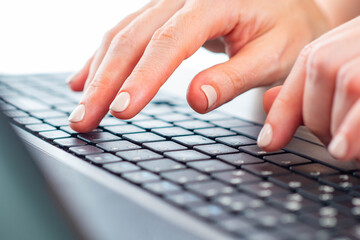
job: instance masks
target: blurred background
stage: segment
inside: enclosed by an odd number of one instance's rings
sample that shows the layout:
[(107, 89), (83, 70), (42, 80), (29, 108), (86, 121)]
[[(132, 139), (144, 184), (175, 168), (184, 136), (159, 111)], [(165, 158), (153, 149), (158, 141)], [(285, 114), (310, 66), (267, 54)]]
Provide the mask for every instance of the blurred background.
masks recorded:
[[(148, 2), (144, 0), (132, 0), (128, 1), (120, 0), (64, 0), (60, 1), (38, 0), (27, 1), (23, 0), (8, 0), (0, 2), (0, 74), (9, 73), (17, 74), (22, 73), (57, 72), (70, 72), (78, 70), (93, 53), (99, 45), (105, 32), (129, 14), (135, 11)], [(185, 97), (188, 84), (199, 71), (228, 59), (225, 54), (215, 54), (201, 48), (198, 52), (184, 62), (163, 88), (181, 97)], [(261, 98), (255, 89), (236, 99), (236, 103), (240, 101), (241, 109), (239, 116), (249, 118), (249, 114), (256, 110), (256, 116), (262, 111), (261, 104)], [(221, 108), (234, 112), (233, 106), (226, 106)]]

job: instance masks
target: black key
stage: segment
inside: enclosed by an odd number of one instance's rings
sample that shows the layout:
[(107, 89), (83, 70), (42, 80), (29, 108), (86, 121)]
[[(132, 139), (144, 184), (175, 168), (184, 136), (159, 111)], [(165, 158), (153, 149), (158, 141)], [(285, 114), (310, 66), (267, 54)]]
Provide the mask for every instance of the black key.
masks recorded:
[(347, 197), (348, 195), (347, 193), (337, 190), (333, 187), (328, 185), (319, 185), (318, 187), (314, 188), (301, 189), (300, 188), (299, 193), (313, 200), (318, 201), (326, 202), (334, 200), (341, 200)]
[(264, 177), (279, 175), (289, 174), (291, 173), (290, 171), (286, 169), (275, 165), (270, 163), (262, 163), (258, 164), (244, 165), (243, 168), (244, 169), (253, 173), (259, 176)]
[(172, 137), (179, 136), (190, 135), (194, 133), (190, 131), (179, 127), (168, 127), (170, 128), (166, 128), (152, 129), (152, 131), (164, 137)]
[(217, 203), (230, 211), (239, 212), (250, 209), (254, 209), (264, 207), (265, 204), (263, 200), (253, 197), (243, 193), (237, 193), (233, 194), (230, 194), (219, 196), (213, 201)]
[(117, 134), (121, 134), (136, 133), (145, 132), (145, 129), (140, 128), (136, 126), (128, 124), (124, 125), (116, 126), (114, 126), (105, 127), (103, 128), (113, 133)]
[(301, 157), (300, 156), (288, 153), (284, 154), (280, 154), (276, 155), (265, 156), (264, 159), (281, 166), (286, 167), (295, 165), (299, 164), (310, 163), (312, 162), (308, 159)]
[(173, 126), (173, 125), (167, 122), (160, 120), (146, 120), (142, 121), (138, 121), (134, 123), (136, 125), (142, 128), (148, 129), (157, 128), (169, 127)]
[(122, 161), (120, 160), (122, 159), (112, 154), (108, 153), (100, 153), (102, 154), (97, 154), (86, 156), (87, 159), (97, 164), (102, 164), (116, 162)]
[(312, 201), (308, 199), (297, 193), (292, 193), (285, 195), (275, 196), (270, 199), (270, 202), (279, 208), (285, 209), (285, 210), (293, 212), (302, 212), (307, 211), (305, 212), (313, 211), (318, 209), (323, 206), (317, 202)]
[(250, 173), (246, 172), (242, 170), (234, 170), (232, 171), (228, 171), (216, 173), (212, 174), (212, 176), (222, 181), (226, 182), (230, 184), (244, 184), (258, 181), (262, 180), (260, 178)]
[(241, 120), (239, 119), (224, 119), (226, 120), (221, 120), (209, 121), (212, 123), (220, 127), (228, 128), (237, 127), (252, 125), (252, 124), (249, 123)]
[(213, 138), (228, 136), (236, 135), (235, 133), (226, 129), (218, 127), (215, 127), (211, 128), (199, 129), (195, 130), (195, 132), (202, 135), (206, 137)]
[(231, 128), (231, 130), (240, 134), (256, 140), (262, 128), (261, 126), (251, 126), (247, 127), (239, 127)]
[(339, 189), (345, 190), (356, 189), (360, 189), (360, 179), (350, 175), (346, 174), (339, 174), (341, 175), (337, 175), (320, 178), (320, 181), (333, 186)]
[(336, 208), (329, 206), (325, 206), (315, 211), (314, 211), (309, 214), (303, 216), (304, 220), (308, 220), (310, 224), (311, 221), (316, 226), (321, 227), (327, 229), (331, 229), (340, 228), (343, 226), (349, 226), (353, 225), (357, 223), (358, 222), (353, 219), (351, 219), (348, 217), (339, 212)]
[(10, 97), (12, 98), (8, 98), (5, 100), (18, 108), (19, 108), (25, 111), (43, 110), (47, 110), (51, 108), (50, 107), (44, 104), (43, 104), (36, 100), (26, 97)]
[(79, 139), (70, 137), (71, 138), (66, 138), (58, 139), (54, 140), (55, 143), (63, 147), (68, 147), (79, 146), (86, 145), (86, 142), (83, 141)]
[(232, 170), (236, 168), (232, 166), (223, 162), (216, 160), (205, 160), (203, 161), (196, 161), (187, 163), (187, 165), (200, 171), (204, 172), (208, 172), (208, 173), (212, 172), (228, 170)]
[[(219, 223), (220, 226), (226, 230), (238, 235), (243, 236), (249, 236), (259, 231), (259, 230), (255, 228), (254, 223), (248, 219), (244, 218), (237, 217), (233, 217), (224, 220)], [(265, 238), (257, 238), (260, 239), (267, 239)]]
[(68, 105), (59, 105), (55, 106), (56, 109), (69, 114), (70, 113), (71, 113), (76, 106), (75, 106), (72, 104)]
[(129, 150), (137, 149), (141, 148), (141, 147), (137, 145), (126, 140), (122, 140), (118, 141), (114, 141), (98, 143), (97, 146), (107, 151), (114, 152)]
[(359, 168), (357, 164), (351, 161), (346, 162), (342, 161), (339, 161), (331, 157), (332, 156), (328, 153), (327, 149), (321, 146), (295, 138), (293, 138), (289, 144), (285, 147), (285, 150), (289, 151), (301, 156), (315, 160), (338, 169), (342, 171), (350, 171), (359, 170)]
[(104, 151), (94, 146), (88, 145), (84, 145), (86, 146), (78, 146), (69, 148), (70, 151), (79, 155), (88, 155), (92, 154), (101, 153)]
[(183, 114), (177, 113), (170, 113), (172, 114), (157, 115), (157, 118), (163, 120), (163, 121), (172, 122), (179, 121), (190, 120), (192, 119), (188, 116)]
[(174, 159), (178, 161), (185, 162), (199, 160), (208, 159), (211, 157), (194, 150), (182, 150), (180, 151), (176, 151), (166, 152), (163, 154), (167, 157)]
[(92, 133), (83, 133), (78, 135), (79, 138), (85, 141), (94, 143), (110, 141), (116, 140), (120, 140), (121, 138), (117, 136), (107, 132), (96, 132)]
[(53, 139), (69, 137), (71, 136), (67, 133), (63, 131), (59, 130), (54, 130), (56, 131), (50, 131), (42, 132), (38, 133), (43, 137), (47, 139)]
[(104, 164), (103, 167), (108, 170), (114, 173), (119, 174), (125, 173), (128, 172), (136, 171), (140, 169), (139, 167), (132, 163), (128, 162), (118, 162), (114, 163)]
[(253, 156), (246, 153), (237, 153), (233, 154), (219, 155), (216, 157), (220, 159), (236, 166), (240, 166), (246, 164), (262, 163), (265, 162), (261, 159)]
[(224, 219), (230, 216), (220, 207), (214, 204), (204, 204), (206, 205), (196, 207), (190, 210), (199, 216), (213, 220)]
[(31, 117), (19, 117), (17, 118), (13, 118), (14, 121), (22, 125), (35, 124), (40, 124), (43, 122), (38, 119)]
[(216, 142), (208, 138), (198, 135), (191, 135), (189, 136), (173, 137), (172, 140), (173, 140), (180, 143), (185, 145), (189, 147), (192, 147), (196, 145), (205, 144), (215, 143)]
[(166, 199), (177, 204), (181, 206), (185, 206), (198, 205), (201, 203), (203, 203), (203, 200), (199, 197), (194, 194), (187, 192), (181, 192), (183, 193), (173, 194), (166, 196)]
[(18, 110), (7, 110), (9, 111), (5, 111), (4, 114), (9, 117), (11, 118), (20, 117), (28, 117), (29, 115), (25, 112)]
[(149, 132), (143, 132), (145, 133), (141, 133), (127, 134), (123, 135), (123, 138), (125, 138), (132, 141), (139, 143), (151, 142), (156, 141), (162, 141), (166, 139), (162, 137), (153, 133)]
[(185, 168), (185, 165), (179, 163), (169, 159), (160, 159), (158, 160), (154, 160), (139, 162), (138, 165), (150, 171), (155, 172), (160, 172), (172, 170), (181, 169)]
[[(61, 127), (60, 128), (60, 129), (70, 134), (77, 134), (79, 133), (74, 130), (69, 126), (63, 126)], [(102, 130), (98, 128), (94, 129), (89, 132), (101, 132)]]
[(58, 127), (65, 126), (69, 125), (69, 122), (67, 117), (63, 117), (61, 118), (56, 118), (44, 119), (46, 120), (43, 120), (51, 125)]
[(309, 141), (316, 144), (324, 146), (323, 145), (323, 143), (313, 134), (305, 127), (304, 126), (300, 126), (297, 130), (294, 136), (303, 140)]
[(287, 175), (277, 176), (271, 177), (270, 176), (269, 181), (273, 182), (283, 187), (294, 189), (301, 188), (313, 188), (318, 186), (319, 185), (318, 182), (309, 178), (307, 178), (297, 174), (291, 174)]
[(116, 126), (123, 125), (127, 124), (126, 121), (121, 120), (113, 117), (108, 117), (104, 118), (100, 123), (99, 126), (105, 127), (108, 126)]
[(234, 188), (228, 185), (215, 181), (205, 181), (207, 182), (203, 182), (188, 184), (187, 183), (186, 188), (198, 194), (208, 198), (213, 197), (220, 194), (229, 194), (234, 192), (235, 190)]
[(141, 184), (158, 180), (160, 179), (159, 176), (156, 175), (150, 172), (143, 170), (142, 171), (138, 171), (134, 172), (124, 173), (122, 176), (130, 181), (135, 182), (133, 183)]
[(243, 146), (239, 147), (240, 150), (257, 156), (263, 156), (271, 154), (276, 154), (284, 152), (283, 150), (279, 150), (274, 152), (267, 152), (263, 150), (259, 147), (256, 145), (246, 145), (248, 146)]
[(43, 123), (42, 124), (38, 124), (26, 125), (25, 127), (30, 130), (35, 132), (39, 132), (46, 131), (56, 130), (56, 128), (47, 124)]
[(168, 172), (162, 173), (161, 172), (161, 176), (167, 179), (180, 184), (184, 184), (192, 182), (204, 181), (209, 179), (209, 177), (197, 171), (190, 169), (182, 169), (178, 170)]
[(360, 216), (360, 198), (356, 197), (348, 197), (350, 198), (346, 198), (343, 200), (339, 201), (332, 204), (330, 204), (339, 210), (339, 211), (349, 216), (351, 216), (359, 218)]
[(290, 168), (292, 170), (310, 177), (315, 178), (324, 176), (332, 174), (338, 173), (338, 171), (334, 169), (328, 167), (324, 165), (316, 163), (312, 164), (307, 164), (298, 166), (294, 166)]
[[(262, 227), (268, 229), (274, 229), (282, 224), (292, 224), (296, 223), (297, 219), (296, 215), (273, 208), (269, 207), (263, 208), (259, 208), (252, 211), (252, 214), (249, 214), (246, 216), (255, 221)], [(276, 238), (269, 238), (272, 239), (278, 239)], [(258, 239), (262, 239), (264, 238), (260, 238)]]
[(224, 119), (229, 119), (227, 118), (231, 117), (223, 113), (214, 111), (204, 114), (199, 114), (195, 112), (194, 112), (191, 108), (189, 113), (194, 117), (201, 120), (206, 121), (210, 121)]
[(192, 130), (194, 129), (205, 128), (211, 127), (215, 126), (211, 124), (210, 123), (198, 120), (190, 120), (188, 121), (184, 121), (174, 122), (174, 124), (181, 127)]
[(144, 149), (139, 149), (141, 150), (122, 151), (116, 153), (116, 155), (117, 155), (126, 160), (135, 162), (140, 161), (156, 159), (163, 158), (162, 155), (160, 155), (150, 150)]
[(181, 189), (180, 187), (170, 182), (163, 180), (159, 182), (157, 182), (144, 184), (143, 187), (146, 189), (151, 190), (149, 191), (156, 193), (154, 194), (159, 194), (163, 195), (164, 194), (168, 194), (180, 191)]
[(212, 155), (213, 156), (221, 154), (234, 153), (239, 152), (239, 150), (234, 148), (232, 148), (223, 144), (218, 143), (216, 144), (212, 144), (195, 146), (194, 149), (198, 150), (206, 154)]
[(234, 147), (244, 146), (245, 145), (256, 144), (256, 141), (253, 140), (247, 137), (243, 136), (230, 136), (228, 137), (221, 137), (214, 139), (217, 141), (228, 145)]
[(258, 197), (263, 198), (271, 197), (277, 195), (283, 195), (288, 193), (289, 191), (278, 186), (270, 182), (266, 181), (261, 181), (263, 182), (249, 184), (241, 185), (240, 184), (240, 189), (253, 195)]
[(182, 150), (187, 149), (186, 147), (177, 143), (170, 141), (161, 141), (159, 142), (154, 142), (144, 143), (143, 145), (155, 151), (160, 152), (164, 152), (178, 150)]
[(66, 117), (66, 115), (65, 113), (53, 110), (49, 110), (45, 111), (37, 111), (31, 112), (31, 116), (32, 115), (37, 118), (44, 119), (53, 118)]

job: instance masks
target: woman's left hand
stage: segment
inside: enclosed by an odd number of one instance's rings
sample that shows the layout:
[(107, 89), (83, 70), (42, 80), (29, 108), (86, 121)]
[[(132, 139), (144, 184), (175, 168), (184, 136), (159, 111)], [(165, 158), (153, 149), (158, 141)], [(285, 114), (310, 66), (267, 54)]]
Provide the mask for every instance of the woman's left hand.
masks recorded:
[(341, 160), (360, 159), (360, 31), (360, 17), (351, 21), (327, 33), (304, 48), (297, 60), (283, 87), (277, 87), (269, 90), (264, 97), (264, 107), (269, 113), (263, 129), (259, 135), (258, 142), (259, 146), (268, 151), (280, 149), (289, 142), (299, 125), (304, 124), (326, 145), (333, 156)]

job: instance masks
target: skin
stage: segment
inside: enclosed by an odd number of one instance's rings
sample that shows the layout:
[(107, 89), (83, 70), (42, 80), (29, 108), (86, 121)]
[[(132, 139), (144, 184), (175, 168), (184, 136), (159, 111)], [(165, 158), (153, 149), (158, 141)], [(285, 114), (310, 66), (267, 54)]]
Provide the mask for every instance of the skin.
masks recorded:
[[(286, 77), (298, 54), (304, 46), (332, 27), (328, 16), (324, 14), (314, 0), (256, 0), (178, 0), (159, 0), (151, 2), (143, 8), (127, 17), (105, 34), (103, 42), (83, 68), (70, 79), (69, 86), (76, 91), (85, 90), (80, 104), (84, 104), (86, 111), (82, 121), (69, 123), (71, 127), (78, 132), (87, 132), (95, 128), (108, 111), (113, 100), (120, 92), (128, 92), (131, 97), (129, 106), (122, 112), (110, 112), (117, 118), (126, 119), (134, 117), (155, 95), (161, 86), (169, 77), (182, 61), (190, 56), (203, 46), (214, 52), (225, 52), (231, 58), (227, 62), (214, 66), (199, 73), (192, 81), (188, 90), (187, 99), (190, 106), (199, 113), (206, 113), (231, 100), (238, 95), (251, 88), (272, 84)], [(215, 104), (208, 109), (207, 98), (201, 89), (201, 85), (211, 85), (216, 91), (217, 97)]]
[(268, 151), (273, 151), (281, 148), (287, 144), (300, 124), (305, 124), (326, 146), (337, 137), (343, 136), (343, 143), (346, 142), (346, 153), (342, 156), (335, 156), (342, 160), (360, 159), (360, 141), (359, 137), (360, 129), (360, 48), (359, 44), (360, 34), (360, 16), (334, 29), (308, 45), (302, 51), (283, 87), (278, 87), (271, 89), (265, 94), (263, 102), (265, 111), (269, 111), (266, 121), (273, 129), (273, 138), (269, 145), (263, 148)]

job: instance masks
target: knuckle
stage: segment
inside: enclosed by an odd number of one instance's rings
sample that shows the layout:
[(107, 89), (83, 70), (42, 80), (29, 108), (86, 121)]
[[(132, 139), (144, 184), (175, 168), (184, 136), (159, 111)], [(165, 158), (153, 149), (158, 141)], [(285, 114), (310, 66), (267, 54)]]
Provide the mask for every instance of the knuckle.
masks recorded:
[(111, 44), (109, 49), (109, 53), (114, 54), (118, 53), (120, 51), (130, 51), (134, 50), (135, 46), (135, 42), (133, 37), (130, 35), (132, 35), (130, 32), (126, 31), (121, 31), (120, 33), (116, 34), (114, 38), (112, 39)]
[(174, 24), (170, 24), (160, 28), (157, 30), (156, 30), (151, 39), (152, 43), (160, 46), (169, 47), (175, 47), (178, 45), (179, 41), (178, 32), (178, 28)]
[(100, 73), (96, 74), (94, 78), (91, 82), (89, 86), (89, 90), (90, 89), (94, 91), (95, 90), (100, 90), (104, 89), (110, 85), (111, 83), (111, 79), (109, 75), (105, 72), (102, 73)]

